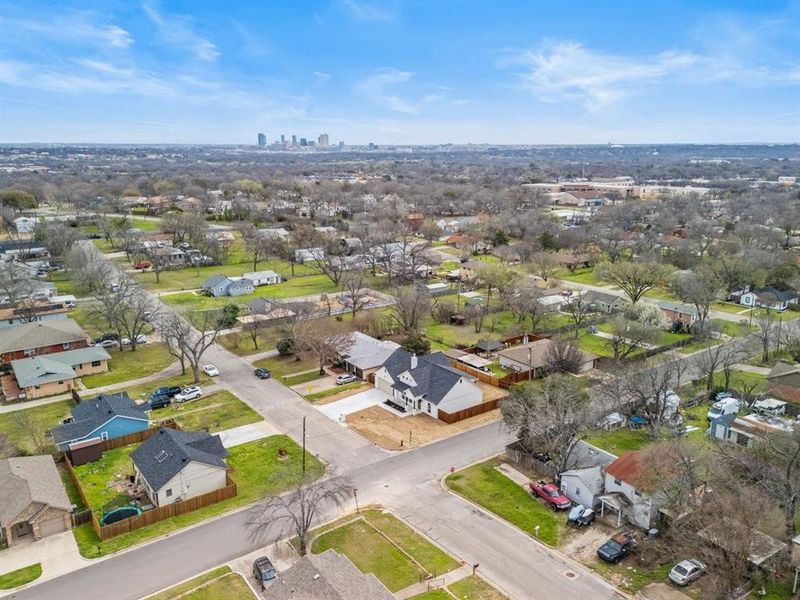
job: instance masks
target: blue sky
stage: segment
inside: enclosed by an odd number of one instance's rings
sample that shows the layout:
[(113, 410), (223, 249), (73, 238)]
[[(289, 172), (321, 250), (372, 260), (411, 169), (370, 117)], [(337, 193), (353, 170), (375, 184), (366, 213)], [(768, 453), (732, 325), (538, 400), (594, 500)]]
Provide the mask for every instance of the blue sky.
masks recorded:
[(797, 142), (800, 138), (800, 1), (570, 1), (385, 1), (229, 1), (106, 0), (99, 2), (29, 0), (0, 2), (0, 142), (217, 143), (254, 143), (257, 131), (264, 131), (272, 141), (284, 132), (314, 139), (322, 131), (349, 143), (482, 143)]

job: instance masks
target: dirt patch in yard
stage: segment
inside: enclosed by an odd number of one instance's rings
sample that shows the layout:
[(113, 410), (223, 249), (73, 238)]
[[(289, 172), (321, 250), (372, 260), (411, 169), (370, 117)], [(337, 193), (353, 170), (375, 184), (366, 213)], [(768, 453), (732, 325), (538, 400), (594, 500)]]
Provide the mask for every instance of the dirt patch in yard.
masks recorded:
[(417, 447), (468, 430), (475, 428), (500, 418), (500, 410), (496, 409), (483, 414), (448, 425), (443, 422), (426, 415), (417, 415), (406, 417), (399, 417), (378, 406), (373, 406), (346, 416), (346, 424), (360, 433), (377, 445), (390, 450), (399, 450)]

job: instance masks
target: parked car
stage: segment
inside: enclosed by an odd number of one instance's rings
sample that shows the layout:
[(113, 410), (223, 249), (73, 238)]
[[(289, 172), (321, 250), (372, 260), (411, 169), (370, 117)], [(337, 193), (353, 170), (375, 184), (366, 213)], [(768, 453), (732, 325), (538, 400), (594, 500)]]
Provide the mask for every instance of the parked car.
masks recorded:
[(262, 368), (258, 368), (254, 370), (254, 374), (257, 378), (262, 379), (268, 379), (272, 376), (269, 370)]
[(141, 260), (143, 261), (138, 261), (133, 264), (133, 268), (137, 270), (145, 270), (150, 268), (152, 264), (148, 261)]
[(202, 369), (207, 375), (211, 377), (215, 377), (219, 375), (220, 374), (218, 369), (212, 364), (210, 364), (203, 366)]
[[(145, 344), (150, 340), (147, 336), (143, 334), (136, 335), (136, 344)], [(125, 336), (122, 340), (122, 346), (126, 346), (131, 344), (131, 340)]]
[(266, 587), (266, 583), (276, 578), (277, 573), (274, 567), (268, 557), (263, 556), (256, 559), (253, 564), (253, 576), (261, 585), (263, 591)]
[(530, 482), (529, 486), (533, 494), (541, 498), (550, 505), (553, 510), (562, 510), (570, 508), (571, 504), (570, 500), (563, 494), (555, 484), (542, 481)]
[(347, 373), (336, 376), (336, 385), (342, 385), (358, 381), (358, 379), (355, 375), (348, 373)]
[(202, 394), (202, 390), (197, 386), (190, 386), (185, 388), (179, 393), (174, 396), (174, 400), (179, 403), (181, 403), (199, 398)]
[(669, 573), (669, 579), (678, 585), (683, 586), (687, 585), (700, 577), (706, 570), (706, 566), (700, 561), (693, 559), (687, 559), (674, 566)]
[(595, 518), (595, 511), (591, 508), (587, 508), (580, 504), (579, 504), (570, 510), (567, 521), (567, 527), (577, 527), (588, 526), (592, 524)]
[(114, 340), (103, 340), (103, 341), (96, 343), (95, 346), (106, 348), (116, 347), (118, 344), (118, 342)]
[(100, 344), (106, 341), (111, 341), (115, 342), (119, 339), (119, 335), (115, 333), (106, 333), (94, 340), (96, 344)]
[(150, 408), (153, 410), (169, 406), (172, 402), (173, 398), (172, 396), (163, 395), (161, 396), (152, 396), (148, 401)]
[(604, 561), (610, 563), (617, 563), (632, 552), (637, 543), (632, 534), (621, 532), (613, 536), (596, 551), (599, 558)]
[(157, 397), (162, 396), (166, 396), (171, 398), (181, 392), (181, 388), (178, 386), (167, 386), (158, 388), (151, 393), (151, 399)]

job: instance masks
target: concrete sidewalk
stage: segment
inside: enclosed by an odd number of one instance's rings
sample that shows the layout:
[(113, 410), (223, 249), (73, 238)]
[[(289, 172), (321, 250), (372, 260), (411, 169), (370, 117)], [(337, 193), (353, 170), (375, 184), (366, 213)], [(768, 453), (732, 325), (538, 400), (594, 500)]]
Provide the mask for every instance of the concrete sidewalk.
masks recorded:
[[(34, 581), (31, 585), (66, 574), (84, 567), (90, 562), (80, 556), (72, 530), (46, 537), (38, 541), (25, 543), (0, 551), (0, 575), (40, 563), (42, 567), (42, 575)], [(12, 594), (15, 590), (0, 590), (0, 597)]]
[[(431, 581), (436, 582), (438, 588), (444, 587), (462, 579), (472, 574), (472, 567), (469, 565), (463, 565), (457, 569), (434, 579)], [(426, 592), (430, 589), (436, 589), (433, 587), (429, 587), (429, 581), (423, 581), (398, 591), (394, 594), (398, 600), (403, 600)]]
[[(107, 392), (120, 391), (126, 388), (157, 381), (180, 374), (180, 364), (176, 361), (166, 368), (159, 372), (140, 378), (94, 388), (85, 388), (78, 391), (82, 398), (85, 398)], [(37, 400), (25, 401), (4, 405), (0, 405), (0, 414), (4, 413), (8, 413), (71, 399), (71, 394), (62, 394)]]
[(224, 447), (229, 448), (246, 443), (282, 433), (278, 429), (266, 421), (261, 421), (256, 423), (244, 425), (218, 432)]
[(760, 375), (768, 375), (772, 369), (768, 367), (760, 367), (743, 363), (737, 363), (733, 368), (733, 369)]

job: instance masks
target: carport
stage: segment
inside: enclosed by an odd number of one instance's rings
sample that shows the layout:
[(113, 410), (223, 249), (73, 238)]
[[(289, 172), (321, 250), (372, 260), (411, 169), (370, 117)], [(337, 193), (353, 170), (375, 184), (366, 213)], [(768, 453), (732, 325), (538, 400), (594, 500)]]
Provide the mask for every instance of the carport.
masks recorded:
[(607, 507), (617, 513), (617, 527), (621, 526), (622, 517), (627, 501), (624, 497), (617, 494), (600, 495), (599, 498), (601, 505), (600, 517), (604, 517), (604, 512)]

